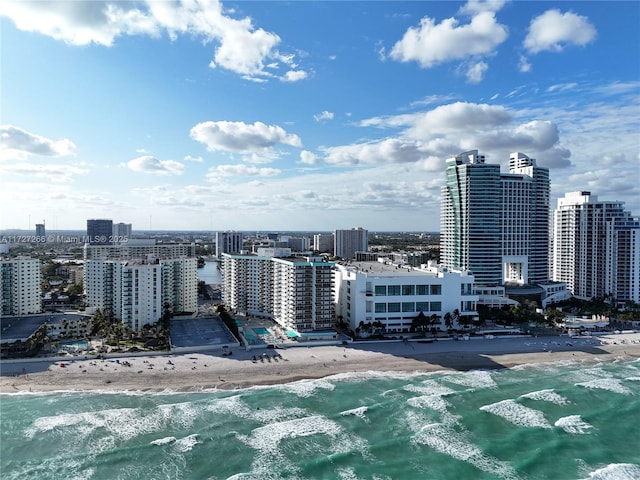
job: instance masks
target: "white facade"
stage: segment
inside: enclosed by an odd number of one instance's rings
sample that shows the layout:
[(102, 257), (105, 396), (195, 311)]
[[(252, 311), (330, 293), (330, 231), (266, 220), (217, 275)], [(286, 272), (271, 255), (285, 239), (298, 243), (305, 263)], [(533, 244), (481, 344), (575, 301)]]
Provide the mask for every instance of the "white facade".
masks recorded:
[(12, 316), (42, 313), (41, 268), (41, 264), (38, 259), (27, 257), (19, 257), (12, 259), (1, 259), (0, 264), (0, 314)]
[(552, 279), (558, 281), (565, 282), (574, 296), (584, 299), (599, 298), (611, 295), (617, 302), (622, 304), (626, 301), (640, 302), (640, 222), (625, 211), (623, 202), (611, 201), (599, 201), (596, 196), (587, 191), (567, 192), (564, 197), (559, 199), (553, 218), (552, 267)]
[(110, 310), (114, 316), (137, 331), (145, 325), (157, 322), (162, 317), (166, 304), (172, 313), (193, 312), (197, 310), (197, 262), (195, 258), (181, 258), (177, 259), (131, 260), (124, 261), (102, 260), (90, 260), (85, 263), (85, 272), (84, 283), (87, 305), (94, 310)]
[(334, 234), (315, 234), (313, 238), (313, 249), (320, 253), (334, 253)]
[(366, 252), (368, 249), (368, 230), (359, 227), (348, 230), (335, 230), (334, 235), (334, 255), (339, 258), (348, 259), (355, 258), (355, 253), (361, 251)]
[(166, 259), (185, 257), (195, 257), (195, 243), (187, 244), (135, 244), (139, 242), (128, 242), (121, 245), (84, 245), (84, 258), (85, 262), (89, 260), (120, 260), (153, 258)]
[(270, 318), (286, 329), (302, 332), (330, 328), (334, 320), (333, 291), (333, 263), (313, 258), (279, 258), (248, 255), (237, 255), (223, 254), (222, 274), (223, 280), (223, 301), (227, 307), (247, 315)]
[(415, 317), (421, 312), (427, 317), (436, 316), (441, 329), (446, 329), (444, 317), (447, 313), (476, 318), (476, 304), (479, 297), (473, 293), (474, 277), (466, 272), (451, 271), (432, 265), (424, 265), (420, 268), (400, 266), (387, 262), (353, 262), (346, 265), (336, 264), (335, 286), (336, 296), (336, 315), (349, 325), (354, 330), (362, 323), (381, 322), (387, 332), (408, 332)]
[(132, 224), (123, 223), (114, 223), (112, 229), (113, 227), (113, 240), (114, 244), (119, 244), (128, 243), (132, 236)]

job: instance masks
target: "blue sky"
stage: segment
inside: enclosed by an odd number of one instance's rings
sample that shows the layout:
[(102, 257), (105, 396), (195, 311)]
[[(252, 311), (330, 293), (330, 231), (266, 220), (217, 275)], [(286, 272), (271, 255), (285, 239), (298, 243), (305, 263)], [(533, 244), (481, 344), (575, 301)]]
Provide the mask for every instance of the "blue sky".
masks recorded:
[(624, 201), (633, 215), (640, 215), (640, 2), (527, 2), (498, 0), (459, 2), (220, 2), (211, 0), (131, 2), (96, 1), (40, 2), (6, 0), (0, 3), (1, 63), (0, 228), (27, 228), (44, 219), (49, 229), (83, 229), (89, 217), (132, 223), (134, 230), (329, 230), (359, 226), (372, 230), (439, 231), (440, 195), (446, 157), (477, 148), (505, 170), (510, 152), (522, 151), (550, 170), (553, 206), (566, 191), (589, 190), (601, 199)]

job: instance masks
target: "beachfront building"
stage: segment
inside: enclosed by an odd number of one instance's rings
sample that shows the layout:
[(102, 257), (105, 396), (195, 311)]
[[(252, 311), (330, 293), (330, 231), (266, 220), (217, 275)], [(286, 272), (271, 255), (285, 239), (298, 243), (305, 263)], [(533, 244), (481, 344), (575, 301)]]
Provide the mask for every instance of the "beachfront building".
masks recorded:
[(184, 258), (174, 259), (88, 260), (85, 265), (84, 287), (89, 311), (109, 310), (115, 318), (121, 320), (135, 331), (139, 331), (144, 325), (152, 324), (161, 319), (166, 306), (172, 314), (197, 311), (197, 263), (195, 258)]
[(162, 259), (168, 259), (185, 257), (196, 258), (196, 247), (195, 243), (186, 244), (157, 244), (153, 241), (139, 242), (132, 242), (131, 241), (118, 245), (96, 245), (84, 244), (84, 261), (95, 260), (111, 260), (116, 261), (121, 260), (153, 258)]
[(617, 201), (601, 201), (589, 191), (567, 192), (564, 197), (559, 199), (553, 218), (552, 259), (552, 279), (566, 283), (574, 296), (583, 299), (602, 298), (611, 295), (621, 306), (627, 301), (640, 302), (640, 222), (624, 209), (624, 203)]
[(287, 330), (297, 332), (308, 332), (330, 328), (334, 320), (333, 289), (333, 263), (314, 257), (279, 257), (244, 254), (237, 255), (223, 254), (222, 271), (222, 289), (223, 301), (227, 308), (245, 315), (271, 319)]
[(235, 254), (239, 254), (243, 249), (243, 233), (235, 231), (220, 231), (216, 233), (216, 257), (221, 260), (224, 253)]
[(42, 313), (41, 268), (41, 262), (37, 259), (24, 256), (20, 256), (12, 259), (0, 259), (0, 314), (8, 316), (12, 316)]
[(321, 253), (333, 253), (334, 249), (334, 234), (315, 234), (313, 237), (313, 248), (316, 252)]
[(362, 325), (372, 324), (381, 325), (382, 330), (389, 332), (409, 332), (413, 321), (421, 313), (432, 321), (431, 326), (442, 330), (458, 327), (463, 318), (470, 322), (477, 318), (476, 307), (478, 297), (473, 290), (474, 277), (467, 272), (446, 269), (433, 264), (424, 265), (417, 267), (396, 264), (386, 260), (376, 262), (351, 262), (347, 264), (336, 264), (335, 284), (336, 300), (336, 317), (346, 323), (354, 330)]
[(348, 230), (335, 230), (334, 235), (334, 256), (345, 259), (350, 259), (355, 258), (357, 252), (366, 252), (368, 249), (368, 230), (359, 227)]
[(480, 155), (477, 150), (471, 150), (446, 160), (446, 180), (442, 190), (441, 231), (441, 264), (446, 267), (472, 271), (477, 285), (488, 286), (508, 284), (522, 285), (546, 281), (548, 277), (549, 207), (549, 178), (548, 169), (537, 166), (535, 160), (521, 153), (511, 153), (509, 164), (509, 173), (501, 173), (499, 164), (486, 163), (484, 155)]

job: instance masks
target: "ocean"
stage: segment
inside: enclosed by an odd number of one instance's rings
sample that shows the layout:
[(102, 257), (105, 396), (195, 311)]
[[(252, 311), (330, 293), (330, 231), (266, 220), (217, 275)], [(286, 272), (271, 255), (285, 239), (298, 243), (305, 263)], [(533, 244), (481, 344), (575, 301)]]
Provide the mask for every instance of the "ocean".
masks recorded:
[(640, 362), (618, 362), (606, 363), (559, 363), (534, 365), (502, 370), (413, 374), (375, 372), (344, 374), (317, 380), (232, 391), (207, 391), (194, 393), (100, 392), (93, 393), (7, 394), (0, 396), (0, 454), (2, 479), (259, 479), (370, 479), (374, 480), (455, 479), (640, 479)]

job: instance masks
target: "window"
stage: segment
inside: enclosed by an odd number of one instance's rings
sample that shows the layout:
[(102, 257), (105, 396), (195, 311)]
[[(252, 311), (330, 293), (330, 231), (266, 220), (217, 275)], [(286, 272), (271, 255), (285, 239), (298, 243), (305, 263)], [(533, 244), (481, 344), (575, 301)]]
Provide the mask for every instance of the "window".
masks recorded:
[(440, 285), (431, 285), (431, 295), (441, 295), (442, 291), (442, 286)]
[(415, 310), (414, 306), (415, 306), (414, 302), (403, 302), (402, 305), (402, 312), (414, 312)]
[(386, 289), (386, 285), (376, 285), (375, 288), (375, 295), (378, 296), (385, 296), (387, 293)]
[(391, 302), (389, 303), (388, 304), (388, 312), (400, 312), (401, 310), (401, 306), (400, 302)]
[(402, 295), (409, 296), (413, 296), (415, 293), (415, 286), (413, 285), (403, 285), (402, 288)]
[(401, 294), (401, 290), (399, 285), (389, 285), (388, 288), (388, 295), (391, 296), (395, 295), (399, 295)]
[(430, 307), (431, 307), (431, 311), (441, 311), (442, 309), (442, 302), (431, 302)]
[(428, 312), (429, 310), (429, 302), (416, 302), (416, 312)]
[(416, 295), (428, 295), (429, 293), (429, 286), (427, 285), (416, 285)]
[(375, 313), (385, 313), (386, 311), (386, 304), (384, 303), (375, 303)]

